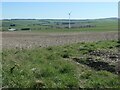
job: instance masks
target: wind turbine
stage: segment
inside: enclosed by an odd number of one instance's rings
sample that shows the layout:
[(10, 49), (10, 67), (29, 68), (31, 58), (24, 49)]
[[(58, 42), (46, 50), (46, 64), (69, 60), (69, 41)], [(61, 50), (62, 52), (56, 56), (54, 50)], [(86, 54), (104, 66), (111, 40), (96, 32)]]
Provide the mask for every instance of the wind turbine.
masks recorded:
[(71, 27), (70, 22), (70, 18), (71, 12), (69, 12), (69, 30)]

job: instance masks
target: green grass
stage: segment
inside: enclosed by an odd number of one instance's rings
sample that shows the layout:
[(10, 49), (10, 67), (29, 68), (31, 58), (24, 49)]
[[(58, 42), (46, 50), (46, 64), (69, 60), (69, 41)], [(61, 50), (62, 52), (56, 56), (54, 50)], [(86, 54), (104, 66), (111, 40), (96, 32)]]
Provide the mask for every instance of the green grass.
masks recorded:
[[(88, 24), (92, 25), (96, 25), (96, 27), (86, 28), (73, 28), (69, 30), (70, 29), (61, 28), (59, 29), (55, 28), (51, 28), (48, 26), (39, 25), (39, 24), (44, 23), (47, 21), (51, 23), (48, 23), (51, 25), (49, 26), (53, 26), (57, 25), (53, 23), (55, 22), (63, 22), (66, 20), (3, 20), (2, 23), (2, 30), (4, 31), (8, 31), (8, 28), (13, 28), (20, 30), (22, 29), (20, 28), (24, 28), (28, 27), (26, 28), (32, 28), (30, 29), (34, 32), (74, 32), (89, 31), (93, 31), (91, 32), (95, 31), (99, 32), (97, 31), (103, 31), (101, 32), (106, 31), (117, 31), (118, 29), (118, 23), (117, 19), (113, 19), (111, 18), (109, 19), (98, 19), (85, 21), (84, 22), (80, 20), (74, 20), (74, 22), (80, 22), (77, 24), (84, 25)], [(16, 24), (16, 26), (12, 27), (9, 25), (12, 24)], [(89, 21), (89, 23), (87, 22)], [(36, 25), (33, 25), (34, 24)], [(46, 29), (47, 28), (49, 29)]]
[[(3, 79), (6, 79), (4, 80), (3, 81), (3, 85), (8, 85), (10, 87), (34, 87), (34, 83), (35, 85), (37, 84), (36, 81), (39, 80), (43, 82), (46, 88), (47, 87), (64, 87), (68, 85), (77, 86), (77, 79), (75, 75), (75, 69), (74, 71), (75, 65), (72, 63), (71, 63), (68, 61), (63, 60), (62, 57), (58, 56), (54, 53), (55, 54), (49, 52), (47, 49), (36, 49), (32, 50), (28, 50), (18, 51), (17, 55), (15, 55), (13, 54), (17, 51), (16, 50), (10, 51), (12, 53), (9, 53), (9, 51), (4, 52), (3, 55), (3, 61), (5, 61), (6, 63), (3, 62), (3, 67), (6, 67), (4, 68), (3, 69)], [(17, 66), (11, 74), (10, 69), (16, 64), (20, 66), (18, 68)], [(4, 55), (8, 55), (6, 56), (4, 58)], [(6, 75), (7, 75), (9, 76), (6, 77)], [(10, 77), (9, 75), (10, 73)], [(4, 77), (5, 75), (5, 78)], [(25, 84), (26, 83), (28, 84)]]
[[(90, 56), (89, 53), (90, 51), (99, 50), (113, 51), (115, 53), (119, 44), (117, 41), (111, 40), (113, 41), (107, 41), (89, 42), (85, 43), (85, 42), (74, 44), (69, 45), (59, 46), (52, 47), (52, 46), (45, 48), (39, 48), (25, 49), (19, 50), (21, 49), (3, 49), (2, 56), (2, 68), (3, 66), (2, 75), (3, 75), (2, 79), (3, 83), (3, 87), (26, 87), (35, 88), (39, 87), (52, 88), (71, 88), (75, 87), (86, 88), (92, 88), (90, 87), (97, 88), (120, 88), (120, 80), (118, 75), (113, 72), (111, 72), (108, 70), (97, 70), (92, 67), (88, 66), (87, 64), (79, 63), (79, 64), (72, 59), (75, 58), (84, 57), (80, 59), (77, 59), (81, 61), (87, 62), (86, 56), (87, 57), (98, 58), (95, 56)], [(103, 62), (107, 61), (103, 61), (101, 57), (99, 57), (100, 58), (99, 60)], [(12, 68), (15, 66), (14, 70)], [(113, 46), (112, 47), (112, 48), (109, 47)], [(107, 63), (110, 64), (112, 63)]]
[(2, 64), (0, 62), (0, 87), (2, 87)]

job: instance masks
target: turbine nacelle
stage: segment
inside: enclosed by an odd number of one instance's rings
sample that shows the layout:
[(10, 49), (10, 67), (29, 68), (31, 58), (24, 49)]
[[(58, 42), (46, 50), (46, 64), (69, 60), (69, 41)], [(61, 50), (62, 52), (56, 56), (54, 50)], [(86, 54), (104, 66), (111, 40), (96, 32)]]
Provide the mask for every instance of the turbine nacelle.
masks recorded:
[(69, 12), (69, 15), (71, 15), (71, 12)]

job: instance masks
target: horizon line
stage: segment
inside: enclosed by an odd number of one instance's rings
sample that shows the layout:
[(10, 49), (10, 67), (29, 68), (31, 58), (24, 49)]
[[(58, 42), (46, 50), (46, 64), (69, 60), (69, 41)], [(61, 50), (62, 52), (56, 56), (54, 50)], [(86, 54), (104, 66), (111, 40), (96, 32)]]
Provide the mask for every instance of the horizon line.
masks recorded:
[[(0, 20), (4, 20), (7, 19), (9, 20), (12, 19), (10, 20), (15, 19), (69, 19), (67, 18), (2, 18), (4, 19), (0, 19)], [(71, 20), (75, 19), (79, 20), (88, 19), (101, 19), (114, 18), (120, 18), (118, 17), (103, 17), (99, 18), (71, 18)]]

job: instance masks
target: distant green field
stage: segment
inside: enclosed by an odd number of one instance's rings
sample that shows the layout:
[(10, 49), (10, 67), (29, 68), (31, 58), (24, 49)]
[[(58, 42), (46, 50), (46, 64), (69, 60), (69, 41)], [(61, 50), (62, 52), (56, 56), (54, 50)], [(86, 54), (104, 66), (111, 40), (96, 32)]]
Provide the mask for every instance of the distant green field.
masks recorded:
[[(97, 19), (91, 20), (93, 19), (89, 20), (72, 20), (70, 21), (76, 24), (74, 25), (75, 27), (70, 29), (66, 29), (68, 28), (68, 25), (63, 25), (60, 23), (67, 22), (69, 21), (67, 20), (61, 20), (57, 19), (59, 20), (46, 19), (44, 20), (45, 19), (41, 20), (43, 19), (39, 20), (38, 19), (36, 20), (3, 20), (2, 23), (2, 30), (4, 31), (8, 31), (8, 28), (14, 28), (18, 30), (19, 31), (23, 28), (29, 28), (33, 31), (48, 32), (69, 32), (73, 31), (71, 32), (87, 31), (117, 31), (118, 29), (118, 22), (117, 18), (110, 18), (106, 19)], [(88, 24), (88, 25), (92, 25), (96, 27), (92, 27), (88, 28), (89, 27), (81, 28), (77, 26), (83, 26)], [(16, 25), (14, 26), (9, 26), (13, 24), (14, 24)], [(72, 24), (71, 27), (73, 27)], [(59, 25), (56, 24), (58, 23)], [(61, 27), (59, 28), (56, 27)]]
[[(2, 73), (3, 87), (13, 87), (17, 88), (21, 87), (40, 88), (75, 88), (73, 87), (80, 88), (120, 88), (120, 81), (119, 77), (115, 72), (115, 64), (114, 60), (109, 57), (108, 58), (103, 55), (101, 55), (101, 53), (105, 53), (105, 55), (111, 55), (111, 53), (117, 54), (117, 50), (119, 45), (118, 41), (111, 40), (113, 41), (107, 41), (89, 42), (85, 43), (85, 42), (74, 44), (61, 46), (42, 48), (22, 49), (11, 49), (7, 50), (3, 49), (2, 56), (2, 66), (3, 68)], [(99, 50), (100, 54), (96, 54)]]

